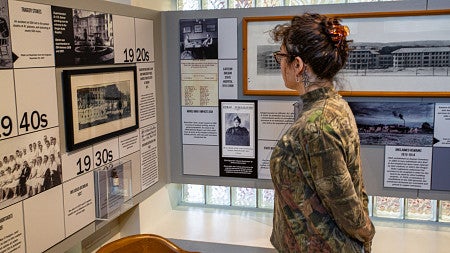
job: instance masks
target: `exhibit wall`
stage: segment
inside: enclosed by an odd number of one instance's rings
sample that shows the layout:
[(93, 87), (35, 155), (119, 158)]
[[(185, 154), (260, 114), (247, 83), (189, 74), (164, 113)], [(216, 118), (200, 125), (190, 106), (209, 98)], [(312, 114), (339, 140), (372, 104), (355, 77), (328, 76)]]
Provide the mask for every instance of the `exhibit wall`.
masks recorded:
[[(269, 31), (277, 24), (286, 23), (294, 15), (306, 12), (317, 12), (340, 17), (343, 23), (349, 26), (353, 49), (346, 67), (340, 74), (337, 87), (354, 111), (361, 139), (363, 172), (369, 195), (450, 200), (448, 177), (448, 155), (450, 151), (448, 130), (449, 78), (450, 31), (444, 24), (450, 20), (450, 5), (445, 1), (414, 1), (263, 8), (167, 12), (162, 13), (162, 30), (173, 30), (164, 37), (165, 53), (164, 75), (167, 95), (170, 101), (167, 105), (170, 123), (168, 138), (172, 182), (208, 185), (221, 185), (272, 189), (268, 164), (272, 148), (295, 118), (293, 104), (299, 100), (293, 92), (284, 87), (279, 68), (271, 54), (281, 46), (270, 40)], [(211, 45), (207, 45), (209, 36), (213, 38)]]
[(0, 7), (0, 88), (0, 157), (0, 252), (62, 252), (73, 244), (66, 242), (70, 240), (79, 242), (142, 201), (168, 183), (166, 170), (161, 170), (165, 165), (164, 142), (158, 126), (164, 119), (161, 115), (162, 101), (160, 63), (155, 63), (161, 56), (160, 32), (160, 12), (103, 1), (26, 1), (0, 0)]

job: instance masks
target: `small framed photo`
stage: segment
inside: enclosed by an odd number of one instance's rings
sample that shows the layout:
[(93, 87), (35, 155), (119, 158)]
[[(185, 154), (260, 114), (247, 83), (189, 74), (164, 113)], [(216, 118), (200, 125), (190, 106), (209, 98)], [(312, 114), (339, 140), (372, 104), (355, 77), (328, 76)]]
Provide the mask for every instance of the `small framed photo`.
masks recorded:
[(202, 33), (203, 32), (202, 25), (200, 24), (196, 24), (198, 25), (194, 25), (194, 32), (197, 33)]
[(206, 31), (209, 32), (215, 32), (216, 30), (216, 25), (214, 24), (208, 24), (206, 27)]
[(185, 26), (187, 27), (183, 27), (183, 33), (191, 33), (191, 27), (189, 26)]
[(72, 151), (134, 130), (138, 128), (137, 99), (137, 87), (136, 66), (125, 67), (65, 70), (63, 72), (63, 92), (67, 151)]

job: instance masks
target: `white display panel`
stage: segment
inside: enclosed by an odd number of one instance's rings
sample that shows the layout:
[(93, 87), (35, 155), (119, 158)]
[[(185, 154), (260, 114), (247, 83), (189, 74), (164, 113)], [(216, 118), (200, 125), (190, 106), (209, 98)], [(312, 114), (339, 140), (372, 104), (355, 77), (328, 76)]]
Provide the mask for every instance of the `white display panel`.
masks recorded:
[(109, 140), (104, 142), (99, 143), (93, 146), (94, 162), (94, 168), (98, 168), (111, 162), (119, 159), (119, 147), (118, 138), (113, 138)]
[(114, 59), (115, 63), (130, 63), (136, 61), (135, 52), (134, 53), (135, 47), (135, 39), (134, 18), (115, 15), (113, 15), (114, 40), (114, 55), (115, 53)]
[(23, 202), (24, 208), (24, 219), (26, 235), (25, 235), (27, 252), (42, 252), (65, 238), (64, 223), (63, 193), (62, 186), (60, 185), (38, 195), (28, 199)]
[(24, 229), (23, 218), (23, 210), (22, 203), (18, 203), (7, 208), (0, 210), (0, 252), (4, 252), (25, 253)]
[(259, 140), (258, 143), (258, 178), (261, 179), (271, 179), (270, 168), (270, 160), (273, 149), (278, 141), (264, 140)]
[(449, 133), (450, 125), (450, 104), (448, 103), (436, 103), (435, 106), (435, 122), (434, 135), (435, 141), (437, 141), (438, 142), (433, 145), (436, 147), (450, 147), (450, 131)]
[(237, 59), (237, 29), (238, 27), (236, 18), (224, 18), (222, 19), (218, 19), (218, 32), (219, 30), (218, 37), (219, 42), (218, 45), (218, 55), (219, 59)]
[(64, 182), (88, 172), (92, 171), (94, 168), (94, 164), (93, 149), (91, 145), (90, 147), (83, 149), (77, 150), (73, 152), (67, 152), (62, 155), (63, 181)]
[(0, 140), (18, 135), (17, 128), (16, 107), (14, 85), (13, 74), (13, 70), (0, 70), (0, 99), (1, 103), (0, 110)]
[(94, 186), (93, 173), (90, 172), (67, 182), (63, 183), (64, 199), (65, 228), (66, 237), (69, 236), (95, 220), (95, 205)]
[(14, 63), (14, 68), (55, 66), (54, 55), (53, 36), (51, 6), (26, 2), (16, 1), (9, 1), (10, 19), (12, 24), (11, 27), (11, 40), (13, 52), (17, 55), (17, 59)]
[(293, 101), (264, 101), (260, 100), (258, 103), (258, 139), (269, 140), (278, 140), (294, 122), (294, 112)]
[(15, 69), (14, 73), (16, 92), (16, 99), (19, 130), (19, 134), (24, 134), (37, 131), (51, 127), (58, 126), (58, 115), (57, 98), (55, 72), (55, 68), (30, 68), (28, 69)]
[(136, 46), (135, 54), (136, 58), (135, 62), (154, 62), (154, 45), (153, 24), (153, 20), (141, 19), (136, 18), (135, 21)]
[(183, 145), (183, 174), (195, 175), (214, 176), (219, 176), (219, 146), (192, 145)]

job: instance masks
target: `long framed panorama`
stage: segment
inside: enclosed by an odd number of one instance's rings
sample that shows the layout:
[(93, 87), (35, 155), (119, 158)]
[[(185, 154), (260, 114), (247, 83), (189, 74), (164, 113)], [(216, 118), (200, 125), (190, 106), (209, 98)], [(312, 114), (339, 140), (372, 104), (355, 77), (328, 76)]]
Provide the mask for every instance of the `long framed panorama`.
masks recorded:
[(134, 130), (138, 128), (137, 100), (137, 79), (135, 66), (129, 66), (125, 67), (66, 70), (62, 71), (63, 79), (63, 92), (67, 151), (72, 151), (112, 137), (120, 135)]
[[(339, 92), (345, 96), (389, 96), (412, 97), (450, 97), (448, 86), (450, 82), (450, 25), (450, 10), (439, 10), (437, 11), (421, 11), (336, 14), (328, 15), (340, 18), (344, 24), (350, 28), (351, 51), (345, 68), (339, 73)], [(270, 32), (276, 25), (290, 22), (292, 16), (272, 16), (270, 17), (248, 17), (243, 19), (243, 94), (248, 95), (298, 95), (295, 91), (285, 88), (279, 66), (273, 58), (272, 52), (279, 50), (280, 45), (273, 42), (270, 36)]]

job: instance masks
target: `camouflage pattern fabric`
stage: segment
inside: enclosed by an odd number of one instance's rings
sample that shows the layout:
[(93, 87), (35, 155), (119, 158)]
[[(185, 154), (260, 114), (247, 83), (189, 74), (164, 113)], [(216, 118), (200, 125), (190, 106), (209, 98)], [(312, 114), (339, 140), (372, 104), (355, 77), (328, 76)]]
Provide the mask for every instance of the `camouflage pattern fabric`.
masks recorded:
[(279, 252), (322, 252), (340, 252), (344, 253), (361, 252), (370, 252), (372, 239), (375, 233), (375, 229), (369, 217), (367, 205), (368, 199), (363, 183), (360, 156), (360, 146), (356, 123), (353, 114), (346, 102), (333, 88), (329, 87), (314, 90), (301, 96), (303, 107), (299, 117), (281, 138), (273, 151), (270, 163), (271, 174), (275, 192), (273, 227), (271, 242)]

